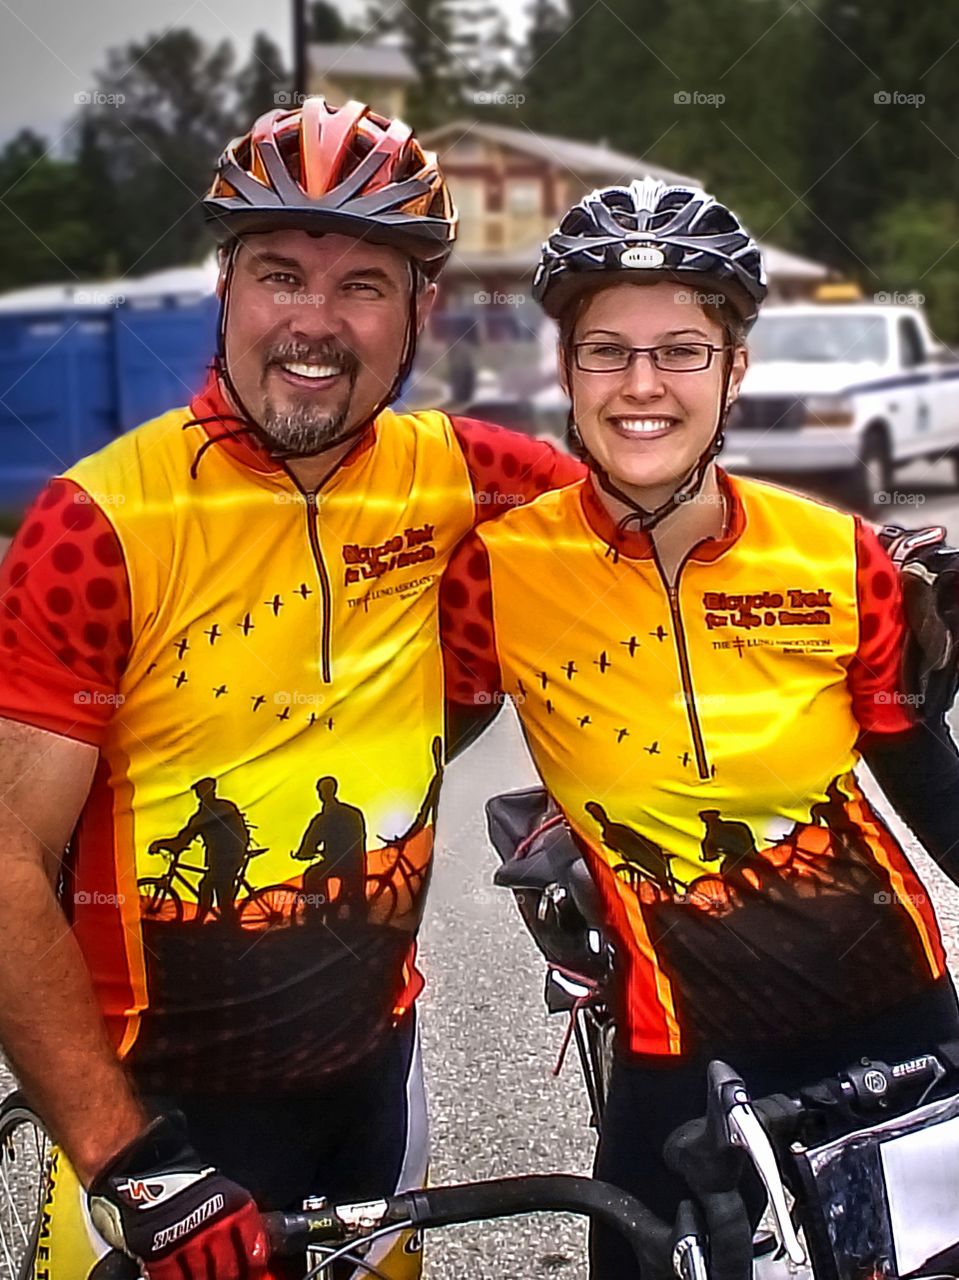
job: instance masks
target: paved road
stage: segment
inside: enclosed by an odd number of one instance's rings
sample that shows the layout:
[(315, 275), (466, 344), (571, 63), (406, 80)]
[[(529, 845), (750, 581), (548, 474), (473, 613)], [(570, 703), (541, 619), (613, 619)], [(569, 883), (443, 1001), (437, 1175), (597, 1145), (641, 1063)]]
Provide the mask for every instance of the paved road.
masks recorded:
[[(588, 1171), (592, 1144), (585, 1100), (572, 1058), (558, 1082), (549, 1073), (563, 1036), (563, 1019), (547, 1019), (541, 1002), (542, 966), (506, 893), (490, 886), (495, 860), (485, 839), (481, 807), (488, 796), (529, 784), (534, 777), (514, 720), (505, 712), (482, 741), (449, 767), (439, 820), (439, 852), (422, 942), (422, 958), (430, 984), (421, 1006), (434, 1140), (433, 1180), (462, 1180), (526, 1171)], [(437, 1232), (429, 1243), (428, 1276), (437, 1280), (520, 1280), (551, 1276), (580, 1280), (586, 1276), (582, 1228), (571, 1218), (537, 1218), (509, 1228), (494, 1225)], [(901, 478), (898, 501), (889, 504), (890, 518), (906, 524), (944, 522), (954, 541), (959, 537), (959, 501), (937, 474), (914, 467)], [(959, 962), (959, 892), (918, 852), (915, 858), (940, 908), (954, 960)]]

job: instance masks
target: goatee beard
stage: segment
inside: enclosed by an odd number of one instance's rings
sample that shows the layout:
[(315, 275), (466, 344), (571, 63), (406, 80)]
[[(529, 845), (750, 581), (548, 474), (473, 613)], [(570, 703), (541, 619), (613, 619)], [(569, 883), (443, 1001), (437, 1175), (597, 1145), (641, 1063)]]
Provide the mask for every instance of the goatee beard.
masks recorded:
[(280, 344), (269, 353), (267, 365), (296, 361), (334, 364), (348, 377), (348, 390), (340, 407), (322, 410), (305, 399), (282, 411), (276, 408), (267, 396), (259, 426), (280, 451), (291, 456), (304, 456), (319, 453), (333, 446), (350, 434), (346, 421), (354, 390), (358, 360), (354, 353), (335, 340), (325, 340), (313, 345), (292, 341)]
[(319, 411), (310, 405), (301, 405), (291, 410), (280, 412), (268, 404), (264, 409), (259, 425), (262, 431), (285, 453), (292, 455), (309, 455), (321, 452), (338, 443), (349, 434), (346, 424), (348, 404), (333, 413)]

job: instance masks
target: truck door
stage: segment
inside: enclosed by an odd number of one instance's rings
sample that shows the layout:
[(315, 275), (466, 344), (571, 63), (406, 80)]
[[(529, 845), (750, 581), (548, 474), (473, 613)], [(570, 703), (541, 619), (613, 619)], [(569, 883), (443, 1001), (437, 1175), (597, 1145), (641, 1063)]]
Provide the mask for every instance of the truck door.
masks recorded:
[(895, 390), (894, 398), (900, 402), (902, 412), (899, 419), (899, 437), (894, 444), (894, 456), (901, 457), (920, 455), (934, 446), (935, 427), (933, 405), (933, 389), (930, 383), (930, 370), (921, 333), (915, 320), (910, 316), (901, 316), (897, 323), (897, 343), (899, 348), (902, 377), (908, 383)]

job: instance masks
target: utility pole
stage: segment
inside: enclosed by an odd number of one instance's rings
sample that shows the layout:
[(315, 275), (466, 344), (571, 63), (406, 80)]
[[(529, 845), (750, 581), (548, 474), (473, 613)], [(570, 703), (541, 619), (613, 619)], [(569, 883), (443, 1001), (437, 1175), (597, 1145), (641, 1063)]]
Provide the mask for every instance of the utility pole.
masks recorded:
[(294, 64), (294, 101), (299, 104), (307, 94), (307, 0), (293, 0), (293, 42)]

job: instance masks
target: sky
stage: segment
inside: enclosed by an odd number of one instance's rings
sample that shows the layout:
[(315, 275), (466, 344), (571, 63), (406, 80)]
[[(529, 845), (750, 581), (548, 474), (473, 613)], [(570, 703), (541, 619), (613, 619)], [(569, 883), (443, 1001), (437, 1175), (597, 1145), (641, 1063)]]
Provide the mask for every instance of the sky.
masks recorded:
[[(54, 142), (63, 135), (75, 108), (75, 94), (95, 89), (94, 70), (103, 64), (106, 48), (161, 34), (170, 27), (188, 26), (211, 44), (230, 38), (237, 49), (239, 62), (246, 62), (255, 32), (265, 30), (283, 52), (288, 66), (291, 62), (292, 0), (0, 0), (0, 144), (26, 125)], [(354, 19), (366, 10), (362, 0), (345, 0), (343, 11)], [(519, 6), (502, 1), (513, 14)]]
[(75, 94), (95, 89), (94, 70), (103, 64), (106, 48), (162, 33), (171, 27), (188, 26), (212, 43), (227, 37), (237, 46), (240, 61), (246, 61), (256, 30), (266, 29), (290, 61), (292, 5), (286, 0), (155, 0), (0, 0), (0, 139), (5, 139), (27, 124), (52, 140), (63, 133), (75, 107)]

